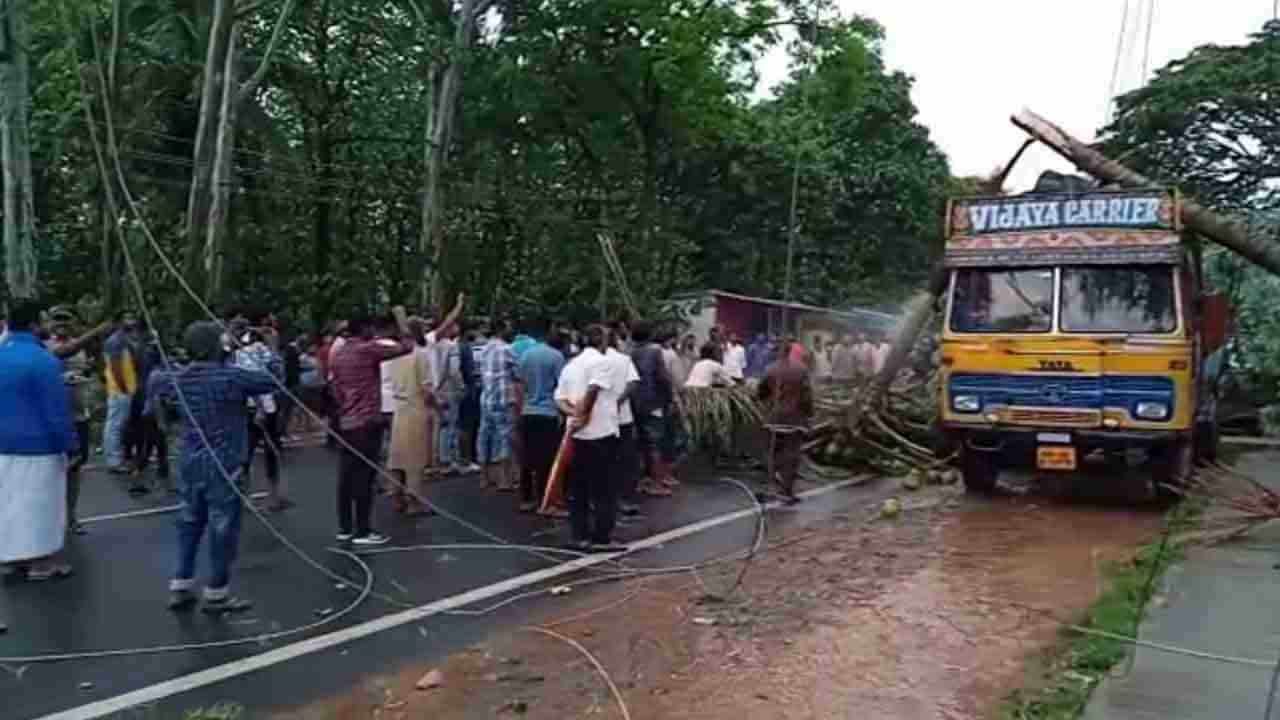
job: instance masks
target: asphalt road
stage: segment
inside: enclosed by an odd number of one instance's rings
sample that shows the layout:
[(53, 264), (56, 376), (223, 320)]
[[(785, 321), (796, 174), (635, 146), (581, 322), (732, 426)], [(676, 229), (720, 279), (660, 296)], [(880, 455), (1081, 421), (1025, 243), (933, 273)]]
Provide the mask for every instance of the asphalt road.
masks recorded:
[[(257, 717), (353, 686), (365, 676), (445, 654), (520, 622), (532, 603), (551, 601), (545, 595), (481, 615), (412, 614), (404, 608), (454, 600), (458, 595), (517, 578), (510, 588), (461, 607), (473, 611), (522, 593), (585, 578), (605, 568), (595, 567), (533, 583), (519, 578), (558, 563), (511, 549), (428, 550), (367, 556), (378, 592), (403, 601), (397, 604), (371, 598), (337, 620), (304, 633), (273, 640), (212, 649), (141, 652), (49, 662), (20, 660), (38, 655), (142, 649), (240, 639), (309, 625), (333, 616), (351, 603), (364, 575), (351, 560), (326, 551), (334, 544), (333, 495), (337, 456), (328, 450), (314, 448), (291, 450), (286, 461), (286, 488), (297, 507), (269, 519), (305, 553), (352, 580), (344, 588), (301, 561), (248, 513), (233, 582), (236, 591), (256, 602), (252, 613), (224, 619), (168, 612), (164, 606), (176, 551), (173, 515), (162, 510), (174, 501), (161, 492), (138, 501), (127, 496), (120, 480), (98, 473), (87, 475), (81, 509), (83, 517), (109, 516), (89, 524), (90, 534), (70, 540), (66, 559), (77, 569), (73, 578), (40, 584), (6, 584), (0, 588), (0, 617), (10, 626), (0, 643), (0, 691), (6, 718), (35, 718), (63, 712), (63, 718), (101, 717), (102, 701), (161, 684), (169, 689), (140, 709), (132, 700), (120, 703), (120, 717), (181, 717), (183, 711), (229, 701), (245, 706), (247, 717)], [(752, 502), (738, 486), (717, 479), (723, 474), (696, 471), (675, 498), (649, 501), (644, 519), (619, 529), (618, 540), (635, 541), (733, 512), (748, 511), (739, 518), (666, 541), (661, 539), (626, 561), (634, 566), (656, 567), (690, 563), (748, 547), (756, 533)], [(510, 542), (562, 547), (568, 540), (566, 525), (516, 513), (514, 497), (479, 491), (475, 478), (455, 478), (433, 484), (428, 495), (442, 507)], [(378, 501), (375, 525), (393, 537), (393, 546), (491, 542), (443, 516), (409, 521), (392, 515), (385, 499)], [(772, 526), (816, 522), (855, 503), (870, 503), (887, 490), (873, 485), (821, 494), (793, 509), (770, 512)], [(260, 669), (253, 663), (286, 656)], [(159, 512), (114, 518), (141, 510)]]

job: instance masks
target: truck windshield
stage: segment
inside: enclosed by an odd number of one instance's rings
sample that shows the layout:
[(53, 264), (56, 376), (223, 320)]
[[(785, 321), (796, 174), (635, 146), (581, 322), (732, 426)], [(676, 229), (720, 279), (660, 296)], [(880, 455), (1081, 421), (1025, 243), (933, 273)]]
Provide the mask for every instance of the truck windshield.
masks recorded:
[(1064, 267), (1061, 272), (1061, 296), (1060, 325), (1064, 332), (1169, 333), (1176, 329), (1174, 272), (1172, 266), (1096, 266), (1092, 267)]
[(978, 333), (1023, 333), (1048, 332), (1052, 325), (1054, 273), (1050, 268), (988, 269), (967, 268), (958, 270), (956, 274), (950, 322), (952, 331)]

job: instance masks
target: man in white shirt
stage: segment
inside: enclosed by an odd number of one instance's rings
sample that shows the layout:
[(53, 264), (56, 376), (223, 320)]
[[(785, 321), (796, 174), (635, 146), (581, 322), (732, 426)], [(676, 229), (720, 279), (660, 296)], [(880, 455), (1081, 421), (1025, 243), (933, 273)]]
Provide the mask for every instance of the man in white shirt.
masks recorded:
[(620, 347), (625, 340), (616, 334), (611, 337), (610, 345), (605, 355), (611, 366), (611, 385), (617, 390), (619, 414), (619, 444), (615, 471), (611, 473), (618, 481), (620, 493), (619, 507), (623, 515), (633, 516), (638, 514), (637, 491), (640, 464), (636, 451), (636, 426), (630, 397), (640, 379), (637, 369), (627, 353), (622, 352)]
[(744, 346), (740, 343), (740, 337), (734, 332), (730, 337), (724, 356), (724, 367), (727, 374), (733, 382), (740, 383), (745, 379), (746, 355)]
[(592, 325), (586, 331), (587, 347), (564, 367), (556, 388), (555, 399), (562, 411), (566, 413), (574, 444), (573, 455), (567, 478), (570, 500), (570, 521), (575, 547), (586, 550), (612, 551), (611, 537), (617, 514), (617, 483), (612, 471), (620, 434), (618, 399), (621, 394), (612, 384), (612, 365), (604, 354), (608, 346), (609, 331), (602, 325)]
[(709, 342), (703, 345), (700, 351), (701, 358), (691, 369), (685, 383), (685, 388), (706, 388), (716, 386), (724, 386), (733, 384), (722, 364), (718, 361), (717, 356), (718, 351), (715, 345)]

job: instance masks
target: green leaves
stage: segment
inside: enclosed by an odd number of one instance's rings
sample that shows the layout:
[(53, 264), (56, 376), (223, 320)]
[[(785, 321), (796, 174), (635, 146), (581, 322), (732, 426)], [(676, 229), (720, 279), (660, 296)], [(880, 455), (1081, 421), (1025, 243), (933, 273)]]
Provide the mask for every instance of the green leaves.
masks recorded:
[[(595, 238), (609, 232), (632, 292), (648, 313), (676, 291), (712, 287), (780, 297), (783, 290), (793, 170), (800, 157), (795, 295), (822, 304), (893, 303), (920, 281), (936, 238), (949, 179), (945, 159), (915, 118), (908, 78), (886, 71), (879, 52), (884, 30), (868, 17), (839, 18), (834, 2), (775, 0), (506, 0), (494, 3), (466, 63), (457, 125), (443, 180), (444, 269), (450, 285), (472, 294), (477, 314), (559, 314), (586, 319), (619, 313), (622, 301)], [(457, 4), (430, 0), (299, 0), (261, 85), (241, 114), (226, 245), (226, 285), (235, 301), (287, 308), (296, 324), (318, 323), (350, 308), (410, 299), (429, 259), (419, 249), (426, 113), (455, 30)], [(207, 3), (129, 0), (121, 45), (118, 107), (126, 171), (163, 241), (179, 252), (180, 219), (185, 214), (208, 22)], [(47, 4), (36, 3), (32, 11), (40, 69), (35, 96), (36, 141), (42, 169), (47, 279), (54, 294), (91, 294), (113, 266), (101, 252), (101, 186), (76, 106), (82, 61), (69, 51)], [(754, 63), (800, 28), (795, 72), (766, 100), (754, 99)], [(263, 55), (284, 0), (262, 0), (244, 21), (245, 73)], [(96, 0), (80, 12), (103, 33), (110, 3)], [(147, 279), (160, 298), (177, 288), (159, 272)]]

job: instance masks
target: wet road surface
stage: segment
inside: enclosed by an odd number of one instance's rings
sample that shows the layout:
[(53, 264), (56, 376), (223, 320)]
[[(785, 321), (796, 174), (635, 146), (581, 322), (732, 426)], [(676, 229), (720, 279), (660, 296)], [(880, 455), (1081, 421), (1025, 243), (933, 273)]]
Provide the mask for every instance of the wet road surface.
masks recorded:
[[(903, 494), (893, 479), (838, 495), (847, 507), (827, 514), (821, 522), (797, 529), (780, 522), (769, 533), (769, 550), (755, 559), (741, 589), (727, 600), (707, 602), (706, 585), (720, 593), (730, 586), (740, 564), (706, 572), (703, 584), (681, 574), (644, 585), (631, 581), (536, 605), (504, 627), (549, 626), (586, 646), (616, 682), (634, 720), (740, 720), (745, 717), (810, 719), (854, 717), (890, 720), (994, 718), (1001, 701), (1035, 675), (1042, 652), (1060, 643), (1060, 622), (1075, 621), (1096, 598), (1106, 564), (1123, 559), (1161, 528), (1160, 507), (1087, 503), (1037, 494), (971, 498), (955, 487), (935, 487)], [(523, 718), (544, 720), (579, 717), (621, 718), (615, 700), (599, 677), (572, 648), (533, 632), (491, 632), (457, 653), (424, 656), (365, 678), (358, 686), (341, 687), (317, 701), (283, 710), (276, 720), (430, 717), (439, 720), (502, 716), (519, 700)], [(899, 492), (905, 510), (891, 521), (877, 518), (878, 498)], [(444, 687), (423, 693), (414, 687), (428, 670), (441, 671)]]
[[(7, 718), (41, 717), (249, 657), (309, 637), (320, 636), (404, 610), (373, 597), (341, 619), (303, 635), (233, 647), (73, 659), (50, 663), (20, 661), (22, 657), (216, 642), (286, 630), (318, 622), (350, 604), (363, 576), (350, 560), (325, 552), (333, 543), (333, 491), (337, 456), (321, 448), (291, 450), (286, 462), (286, 492), (298, 505), (286, 513), (268, 516), (278, 529), (316, 560), (352, 580), (343, 589), (288, 551), (248, 512), (232, 586), (257, 604), (252, 612), (222, 620), (195, 614), (174, 615), (163, 608), (175, 553), (173, 516), (164, 512), (90, 522), (88, 535), (70, 539), (66, 558), (77, 570), (71, 579), (40, 584), (5, 584), (0, 590), (0, 616), (10, 624), (0, 640), (0, 691)], [(178, 717), (185, 710), (231, 700), (247, 707), (252, 718), (272, 707), (298, 704), (352, 685), (363, 676), (407, 660), (442, 655), (519, 620), (529, 610), (523, 602), (479, 618), (439, 617), (403, 625), (264, 669), (168, 697), (145, 710), (159, 717)], [(553, 565), (552, 561), (513, 550), (449, 550), (386, 554), (367, 558), (376, 578), (375, 590), (418, 606)], [(515, 498), (478, 491), (475, 478), (455, 478), (433, 484), (427, 494), (444, 508), (509, 541), (560, 546), (568, 540), (566, 527), (514, 512)], [(639, 539), (707, 518), (754, 507), (740, 488), (708, 477), (685, 485), (674, 499), (649, 501), (647, 518), (617, 531), (620, 540)], [(644, 553), (628, 561), (637, 566), (683, 564), (740, 550), (753, 540), (756, 524), (748, 517)], [(393, 516), (383, 499), (377, 503), (375, 526), (392, 536), (394, 545), (483, 543), (491, 541), (441, 516), (412, 522)], [(80, 514), (87, 518), (161, 508), (174, 502), (162, 492), (137, 501), (128, 497), (120, 480), (95, 472), (87, 476)], [(884, 490), (858, 489), (817, 498), (770, 519), (783, 525), (819, 521), (855, 497)]]

